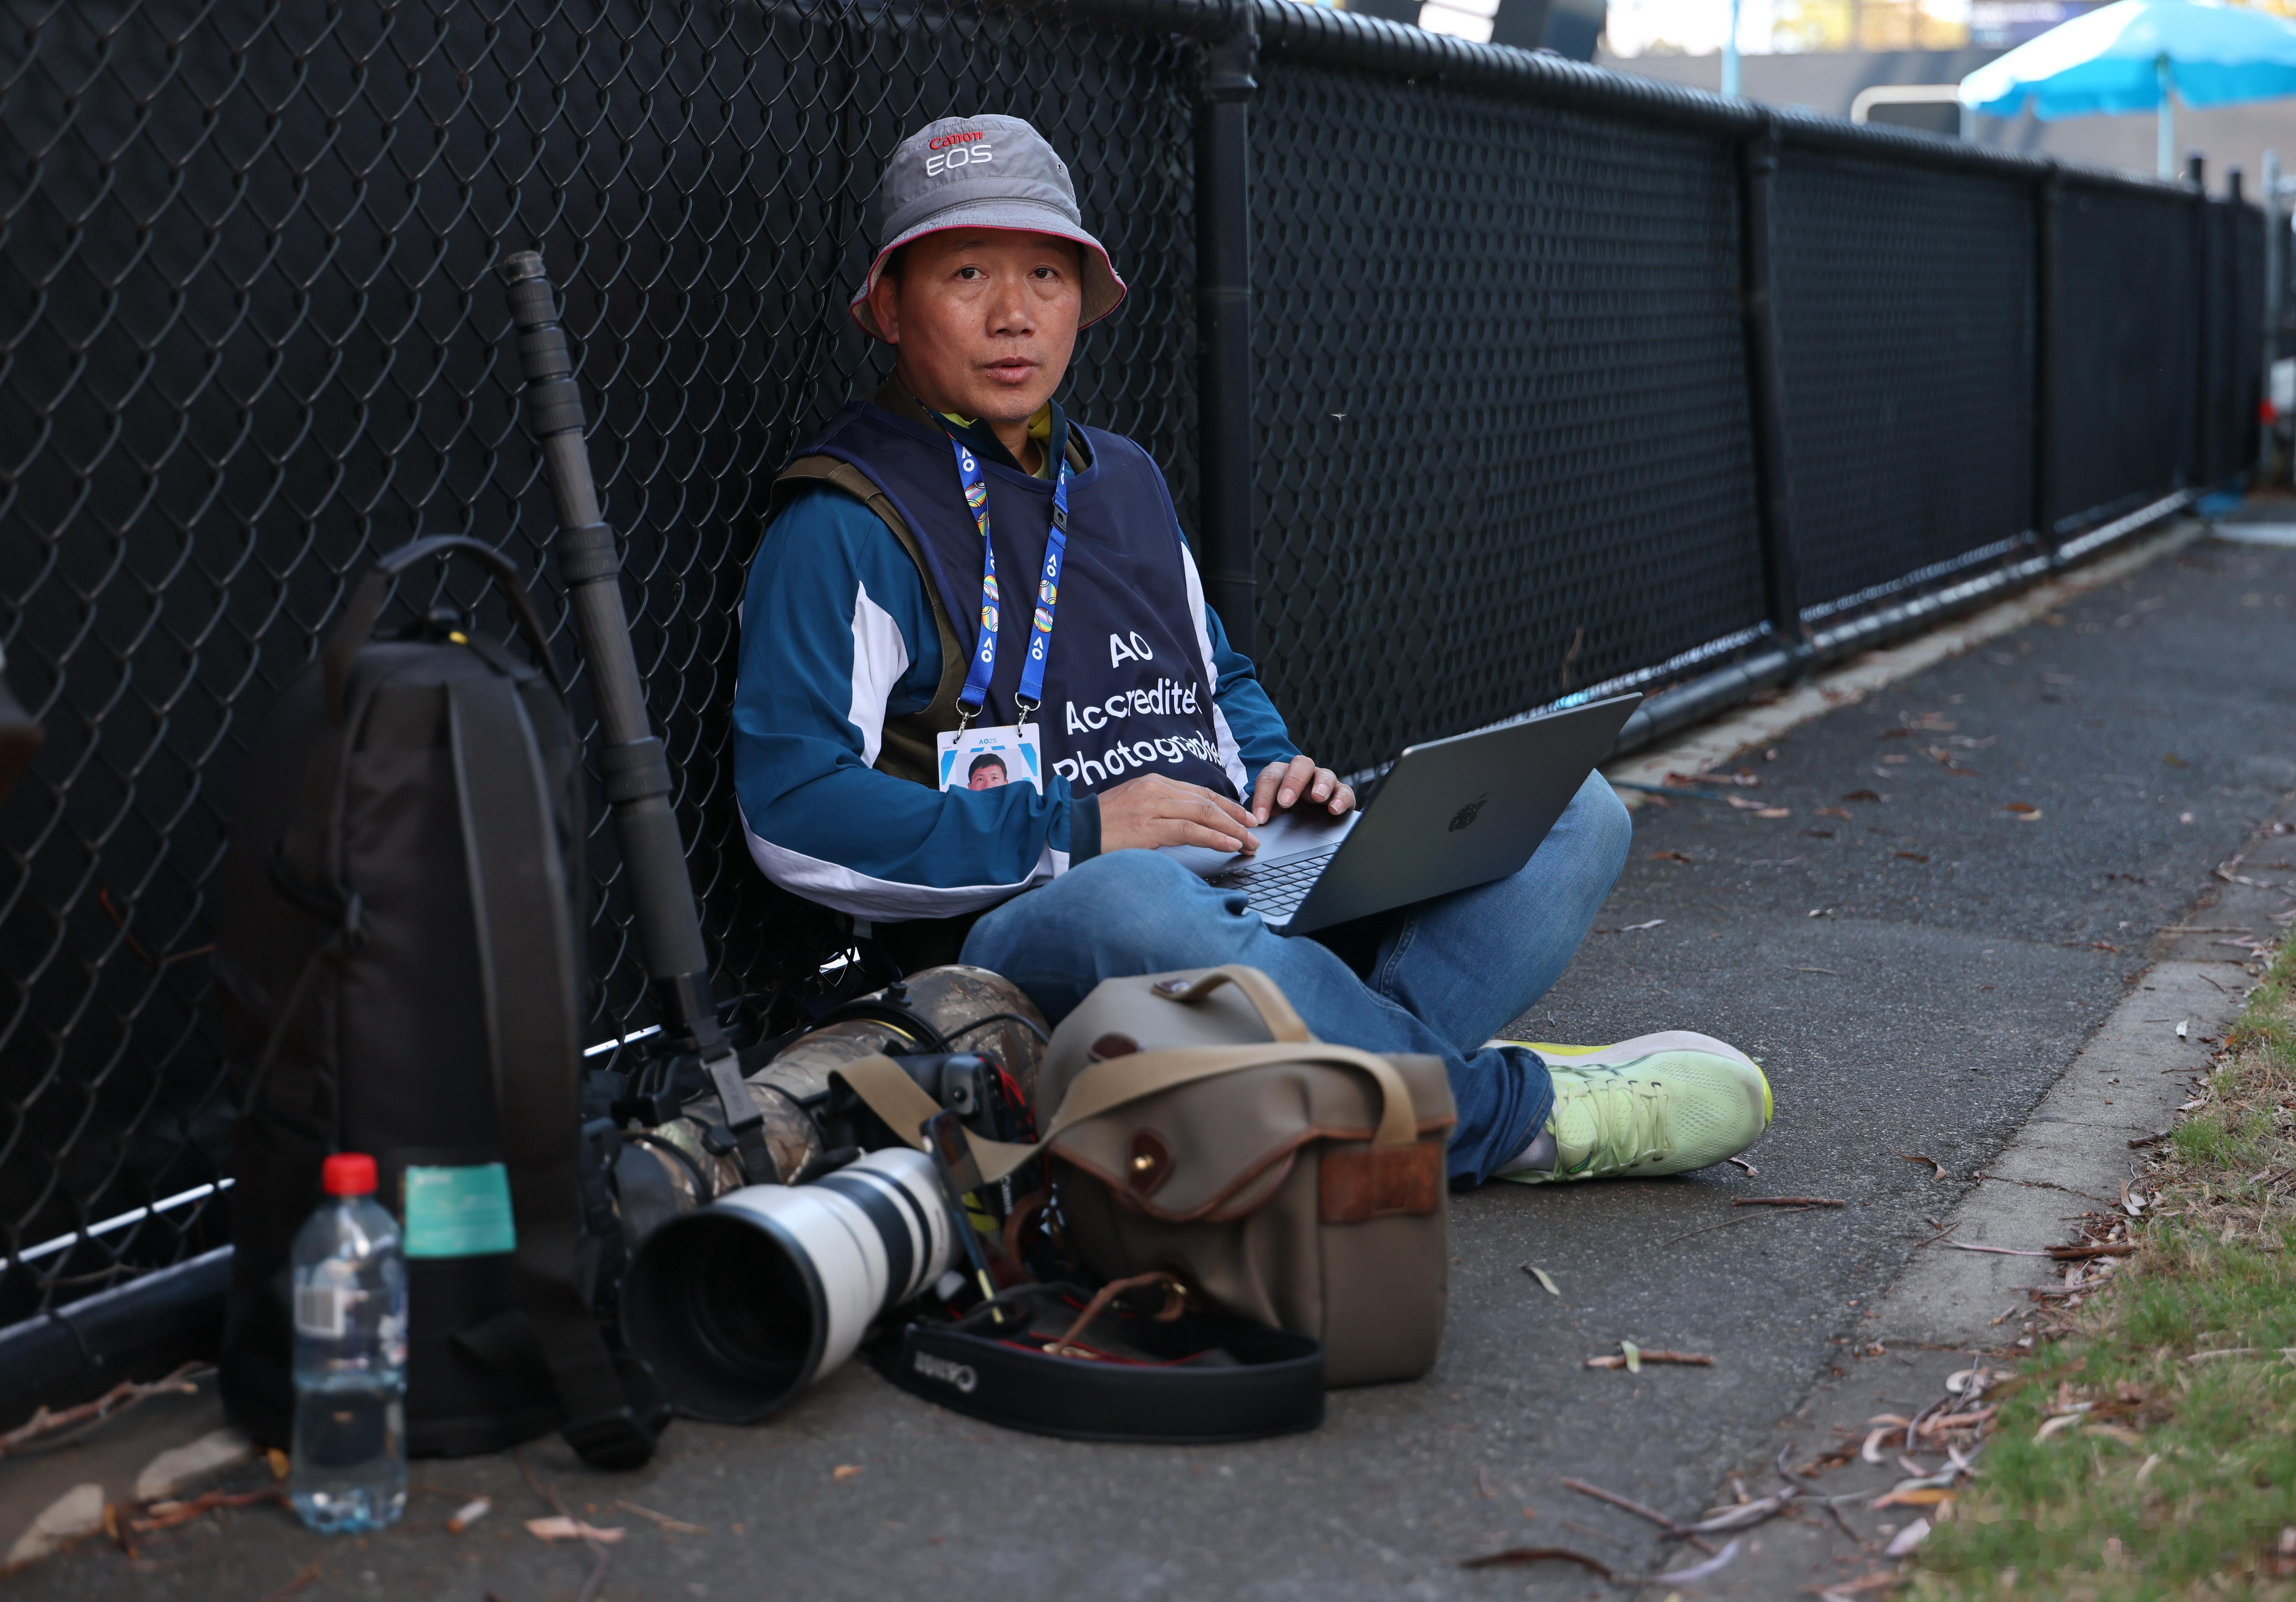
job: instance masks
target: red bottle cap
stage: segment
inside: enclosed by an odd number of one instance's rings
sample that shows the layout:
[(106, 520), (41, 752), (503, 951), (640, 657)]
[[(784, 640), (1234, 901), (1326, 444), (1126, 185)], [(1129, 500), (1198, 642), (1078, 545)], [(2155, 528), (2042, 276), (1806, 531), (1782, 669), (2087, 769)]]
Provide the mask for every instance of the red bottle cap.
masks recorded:
[(377, 1171), (374, 1159), (369, 1154), (355, 1153), (332, 1154), (324, 1161), (322, 1176), (323, 1188), (330, 1195), (357, 1195), (373, 1194), (377, 1187)]

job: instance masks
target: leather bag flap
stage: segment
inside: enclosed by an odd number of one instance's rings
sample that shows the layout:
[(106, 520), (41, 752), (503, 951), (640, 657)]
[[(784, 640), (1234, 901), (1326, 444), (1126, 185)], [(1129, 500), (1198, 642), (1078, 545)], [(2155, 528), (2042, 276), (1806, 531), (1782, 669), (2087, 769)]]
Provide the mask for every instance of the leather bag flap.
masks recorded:
[[(1229, 1217), (1250, 1212), (1273, 1191), (1300, 1150), (1313, 1141), (1369, 1142), (1378, 1124), (1382, 1107), (1378, 1083), (1355, 1068), (1304, 1061), (1253, 1067), (1160, 1092), (1073, 1124), (1049, 1143), (1053, 1153), (1097, 1177), (1127, 1204), (1158, 1218), (1175, 1221)], [(1396, 1055), (1388, 1058), (1410, 1094), (1416, 1142), (1380, 1150), (1386, 1179), (1352, 1181), (1350, 1211), (1396, 1190), (1396, 1174), (1424, 1165), (1415, 1154), (1431, 1150), (1440, 1169), (1440, 1136), (1455, 1121), (1447, 1081), (1439, 1057)], [(1424, 1212), (1427, 1206), (1389, 1206), (1378, 1210)]]

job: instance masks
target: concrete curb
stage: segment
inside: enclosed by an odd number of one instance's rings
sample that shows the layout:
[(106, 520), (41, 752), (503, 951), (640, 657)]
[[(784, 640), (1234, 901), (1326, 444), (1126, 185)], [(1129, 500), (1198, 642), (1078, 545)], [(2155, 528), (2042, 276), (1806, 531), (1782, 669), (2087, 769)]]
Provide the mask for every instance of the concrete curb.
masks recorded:
[[(1876, 1309), (1875, 1330), (1886, 1341), (1979, 1348), (2003, 1343), (2002, 1313), (2025, 1310), (2028, 1290), (2049, 1284), (2057, 1267), (2050, 1259), (1954, 1251), (1951, 1239), (2030, 1252), (2066, 1242), (2070, 1214), (2121, 1205), (2121, 1186), (2141, 1165), (2142, 1154), (2129, 1143), (2169, 1130), (2210, 1065), (2216, 1043), (2242, 1011), (2250, 987), (2243, 949), (2228, 944), (2226, 933), (2265, 941), (2283, 932), (2269, 915), (2286, 894), (2267, 886), (2229, 883), (2200, 900), (2179, 926), (2162, 932), (2159, 960), (2144, 971), (2035, 1109), (2019, 1132), (1945, 1220), (1948, 1238), (1917, 1250)], [(2247, 848), (2252, 851), (2269, 837), (2260, 830)]]

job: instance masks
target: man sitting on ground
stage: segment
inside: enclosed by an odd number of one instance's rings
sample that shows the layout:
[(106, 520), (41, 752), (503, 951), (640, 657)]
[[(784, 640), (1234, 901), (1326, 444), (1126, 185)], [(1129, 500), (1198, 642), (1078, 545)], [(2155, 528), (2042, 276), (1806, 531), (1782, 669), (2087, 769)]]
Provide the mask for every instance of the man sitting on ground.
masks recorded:
[[(892, 380), (842, 413), (782, 474), (745, 598), (735, 716), (737, 789), (753, 858), (776, 883), (922, 949), (919, 923), (962, 939), (962, 960), (1005, 974), (1056, 1022), (1105, 978), (1240, 962), (1268, 972), (1320, 1038), (1374, 1051), (1429, 1053), (1445, 1060), (1460, 1115), (1448, 1154), (1455, 1184), (1674, 1172), (1718, 1162), (1752, 1143), (1770, 1116), (1767, 1083), (1743, 1055), (1702, 1036), (1663, 1035), (1593, 1053), (1488, 1040), (1560, 977), (1623, 866), (1631, 824), (1611, 788), (1593, 775), (1519, 874), (1392, 912), (1352, 944), (1272, 933), (1237, 890), (1216, 888), (1152, 847), (1255, 850), (1254, 828), (1289, 808), (1349, 810), (1350, 788), (1292, 745), (1283, 719), (1209, 607), (1160, 472), (1132, 440), (1071, 422), (1055, 401), (1080, 329), (1114, 310), (1126, 292), (1101, 244), (1084, 228), (1066, 167), (1025, 121), (988, 115), (933, 122), (896, 149), (881, 188), (877, 253), (849, 313), (897, 355)], [(958, 762), (978, 723), (1021, 757), (1004, 783), (981, 787)]]

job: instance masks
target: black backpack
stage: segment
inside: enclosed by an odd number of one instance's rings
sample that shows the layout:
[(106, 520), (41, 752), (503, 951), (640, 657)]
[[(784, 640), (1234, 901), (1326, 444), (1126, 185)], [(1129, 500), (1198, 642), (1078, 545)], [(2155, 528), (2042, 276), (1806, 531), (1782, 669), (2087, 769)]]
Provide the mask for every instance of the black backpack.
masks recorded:
[[(668, 1409), (642, 1364), (609, 1348), (600, 1306), (619, 1277), (620, 1242), (603, 1182), (618, 1145), (610, 1124), (582, 1125), (579, 1017), (586, 902), (584, 772), (560, 673), (516, 569), (478, 540), (437, 536), (394, 550), (365, 576), (316, 660), (284, 687), (261, 730), (236, 801), (221, 879), (214, 957), (226, 1050), (240, 1099), (232, 1200), (235, 1251), (220, 1379), (226, 1407), (255, 1440), (284, 1447), (291, 1432), (290, 1254), (293, 1236), (319, 1203), (321, 1160), (336, 1149), (372, 1153), (381, 1171), (380, 1200), (402, 1220), (409, 1268), (408, 1450), (453, 1456), (496, 1450), (561, 1425), (578, 1453), (599, 1466), (636, 1466), (648, 1458)], [(390, 640), (370, 640), (394, 579), (426, 558), (452, 555), (480, 563), (508, 603), (537, 665), (524, 665), (447, 614)]]

